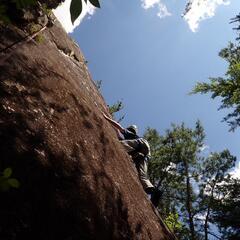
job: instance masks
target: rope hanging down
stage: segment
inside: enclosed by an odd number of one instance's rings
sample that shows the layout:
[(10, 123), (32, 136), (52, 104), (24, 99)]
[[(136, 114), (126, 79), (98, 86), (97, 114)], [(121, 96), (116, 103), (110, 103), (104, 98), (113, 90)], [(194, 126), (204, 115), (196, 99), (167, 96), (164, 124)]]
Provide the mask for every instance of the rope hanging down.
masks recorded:
[(44, 26), (39, 30), (38, 31), (28, 35), (17, 41), (4, 48), (0, 50), (0, 53), (2, 53), (8, 50), (9, 49), (13, 48), (13, 47), (22, 44), (20, 43), (28, 42), (30, 41), (43, 31), (47, 28), (47, 24)]

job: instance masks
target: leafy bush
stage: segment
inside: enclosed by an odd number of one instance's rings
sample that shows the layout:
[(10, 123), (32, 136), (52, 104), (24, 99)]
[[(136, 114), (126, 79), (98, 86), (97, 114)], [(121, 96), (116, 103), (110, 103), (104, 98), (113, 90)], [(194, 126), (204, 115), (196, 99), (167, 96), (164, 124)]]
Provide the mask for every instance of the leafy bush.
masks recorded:
[(179, 217), (177, 213), (170, 213), (166, 219), (165, 218), (165, 222), (170, 230), (174, 232), (181, 230), (182, 226), (182, 224), (179, 220)]
[(12, 176), (12, 169), (10, 168), (6, 168), (2, 173), (2, 175), (0, 177), (0, 191), (7, 191), (11, 188), (19, 188), (20, 184), (18, 180), (14, 178), (10, 177)]

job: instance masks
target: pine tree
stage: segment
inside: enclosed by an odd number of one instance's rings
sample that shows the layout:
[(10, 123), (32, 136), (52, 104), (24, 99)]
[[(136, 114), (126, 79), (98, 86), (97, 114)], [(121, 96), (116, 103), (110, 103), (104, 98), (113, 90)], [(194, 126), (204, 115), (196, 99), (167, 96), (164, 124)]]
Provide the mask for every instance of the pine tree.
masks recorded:
[[(210, 78), (210, 83), (199, 82), (196, 84), (191, 93), (195, 94), (198, 93), (204, 94), (211, 93), (211, 98), (214, 99), (219, 96), (221, 100), (221, 104), (219, 109), (232, 109), (232, 111), (226, 115), (223, 119), (223, 121), (227, 122), (230, 127), (230, 131), (234, 131), (238, 127), (240, 126), (240, 38), (238, 37), (235, 44), (230, 42), (228, 46), (220, 51), (219, 56), (227, 62), (228, 66), (227, 70), (224, 77)], [(240, 15), (239, 15), (232, 19), (232, 22), (240, 22)], [(234, 29), (240, 30), (240, 25)]]
[(229, 176), (224, 179), (224, 182), (218, 186), (218, 198), (215, 198), (213, 208), (214, 211), (212, 216), (213, 220), (218, 226), (222, 235), (221, 239), (226, 240), (235, 240), (240, 239), (240, 179), (235, 179)]
[[(156, 130), (148, 128), (144, 136), (149, 142), (151, 147), (152, 155), (149, 165), (149, 172), (150, 178), (155, 185), (163, 191), (163, 196), (159, 208), (165, 221), (169, 222), (173, 221), (169, 226), (179, 226), (174, 230), (179, 239), (191, 239), (189, 240), (209, 239), (209, 235), (215, 234), (211, 231), (211, 227), (214, 223), (216, 214), (219, 207), (216, 199), (219, 195), (219, 188), (224, 182), (229, 170), (234, 166), (236, 159), (227, 149), (219, 153), (211, 153), (207, 156), (202, 151), (206, 147), (204, 142), (205, 138), (204, 129), (198, 120), (193, 129), (185, 127), (185, 124), (177, 125), (172, 125), (171, 129), (167, 129), (165, 136), (160, 136)], [(181, 224), (177, 224), (180, 220)], [(172, 216), (179, 216), (177, 218)]]

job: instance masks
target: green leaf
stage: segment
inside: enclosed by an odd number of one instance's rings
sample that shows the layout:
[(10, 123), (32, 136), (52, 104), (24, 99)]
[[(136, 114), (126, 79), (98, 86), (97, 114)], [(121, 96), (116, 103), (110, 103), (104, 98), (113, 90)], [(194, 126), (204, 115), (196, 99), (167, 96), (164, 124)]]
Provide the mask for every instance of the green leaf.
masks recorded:
[(82, 0), (73, 0), (71, 1), (70, 10), (72, 24), (74, 24), (75, 20), (78, 18), (82, 11)]
[(9, 178), (12, 174), (12, 169), (10, 168), (6, 168), (3, 172), (3, 177), (5, 178)]
[(9, 187), (10, 186), (14, 188), (19, 188), (20, 184), (18, 180), (14, 178), (11, 178), (9, 179), (8, 180)]
[(89, 0), (90, 3), (94, 6), (98, 8), (100, 8), (100, 4), (98, 0)]

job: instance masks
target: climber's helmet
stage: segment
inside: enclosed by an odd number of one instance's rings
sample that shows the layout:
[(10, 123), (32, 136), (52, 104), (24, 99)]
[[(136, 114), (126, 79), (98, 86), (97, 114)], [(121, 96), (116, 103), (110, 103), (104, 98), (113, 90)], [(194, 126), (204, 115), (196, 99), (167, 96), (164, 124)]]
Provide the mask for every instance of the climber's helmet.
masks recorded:
[(138, 129), (136, 125), (131, 125), (127, 127), (127, 130), (131, 132), (136, 135), (137, 135), (138, 131)]

